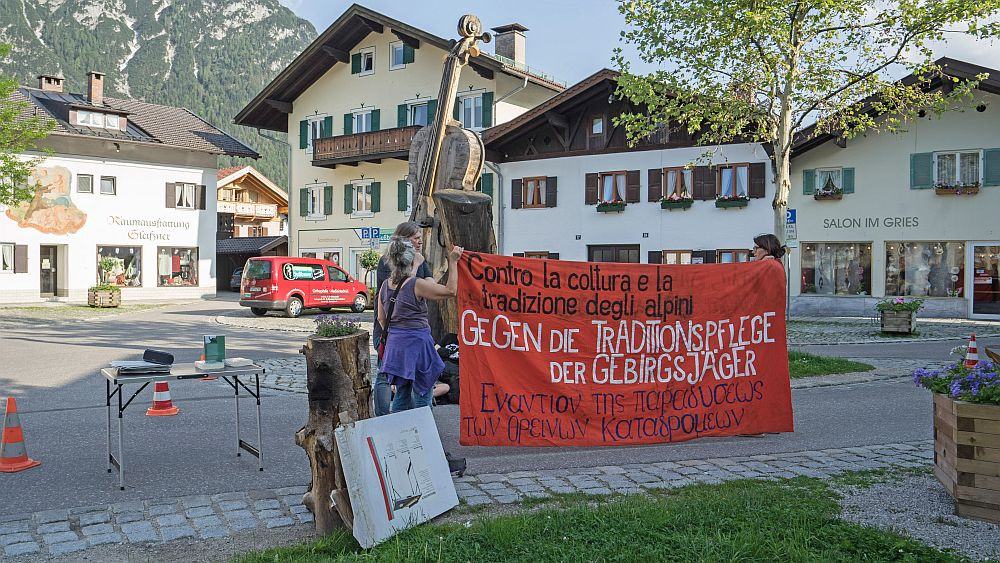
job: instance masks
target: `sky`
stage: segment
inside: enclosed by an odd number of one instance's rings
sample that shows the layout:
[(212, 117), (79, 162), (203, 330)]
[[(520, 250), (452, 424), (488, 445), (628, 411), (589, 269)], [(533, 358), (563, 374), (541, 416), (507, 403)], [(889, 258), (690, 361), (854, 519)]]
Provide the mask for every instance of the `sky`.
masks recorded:
[[(618, 3), (612, 0), (424, 0), (420, 3), (401, 0), (363, 0), (360, 4), (398, 20), (444, 38), (457, 38), (456, 26), (460, 16), (466, 13), (477, 15), (487, 29), (514, 22), (522, 24), (530, 30), (526, 34), (526, 62), (530, 66), (572, 84), (605, 67), (612, 68), (612, 51), (620, 45), (619, 36), (625, 22), (617, 9)], [(992, 45), (962, 36), (950, 37), (946, 43), (934, 45), (935, 57), (946, 56), (989, 67), (997, 68), (1000, 57), (1000, 42)], [(299, 16), (310, 21), (321, 34), (352, 2), (324, 0), (279, 0)], [(634, 51), (626, 47), (626, 55), (634, 60)], [(492, 46), (487, 46), (485, 50), (492, 53)]]

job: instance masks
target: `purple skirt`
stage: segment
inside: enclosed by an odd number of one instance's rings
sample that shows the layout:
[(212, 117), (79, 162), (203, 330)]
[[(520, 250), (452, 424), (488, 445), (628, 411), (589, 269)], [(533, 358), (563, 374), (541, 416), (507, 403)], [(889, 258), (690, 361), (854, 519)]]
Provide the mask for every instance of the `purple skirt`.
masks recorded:
[(403, 383), (412, 382), (416, 393), (423, 395), (432, 389), (434, 384), (445, 368), (444, 364), (436, 350), (429, 328), (402, 328), (390, 327), (381, 366), (381, 372), (387, 374), (390, 385), (398, 385)]

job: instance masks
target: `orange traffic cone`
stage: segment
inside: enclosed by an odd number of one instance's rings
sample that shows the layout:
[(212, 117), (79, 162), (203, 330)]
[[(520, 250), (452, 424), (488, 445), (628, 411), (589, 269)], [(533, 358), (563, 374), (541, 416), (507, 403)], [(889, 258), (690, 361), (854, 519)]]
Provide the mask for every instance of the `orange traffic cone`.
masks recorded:
[(963, 364), (966, 368), (973, 368), (977, 365), (979, 358), (975, 334), (972, 334), (969, 345), (968, 345), (966, 357)]
[(169, 391), (169, 387), (167, 382), (154, 382), (154, 397), (153, 404), (146, 412), (146, 416), (171, 416), (179, 413), (179, 409), (171, 403)]
[(10, 396), (7, 400), (6, 411), (0, 444), (0, 472), (16, 472), (40, 465), (39, 461), (31, 459), (27, 455), (16, 407), (16, 400)]
[[(205, 376), (207, 377), (199, 378), (199, 380), (207, 381), (216, 380), (218, 376)], [(205, 357), (203, 353), (200, 357), (200, 361), (204, 361)]]

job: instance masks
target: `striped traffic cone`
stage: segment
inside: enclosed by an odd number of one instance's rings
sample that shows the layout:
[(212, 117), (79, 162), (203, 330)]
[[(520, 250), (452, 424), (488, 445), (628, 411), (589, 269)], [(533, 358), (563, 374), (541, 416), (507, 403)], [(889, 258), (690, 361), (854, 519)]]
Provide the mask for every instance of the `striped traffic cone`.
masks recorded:
[(40, 465), (39, 461), (31, 459), (27, 455), (16, 407), (16, 400), (10, 396), (7, 400), (6, 411), (0, 444), (0, 472), (16, 472)]
[(171, 416), (179, 413), (179, 409), (171, 403), (169, 391), (169, 387), (167, 382), (154, 382), (154, 397), (153, 404), (146, 412), (146, 416)]
[(974, 368), (977, 364), (979, 360), (976, 338), (975, 334), (972, 334), (968, 347), (966, 357), (963, 364), (966, 368)]

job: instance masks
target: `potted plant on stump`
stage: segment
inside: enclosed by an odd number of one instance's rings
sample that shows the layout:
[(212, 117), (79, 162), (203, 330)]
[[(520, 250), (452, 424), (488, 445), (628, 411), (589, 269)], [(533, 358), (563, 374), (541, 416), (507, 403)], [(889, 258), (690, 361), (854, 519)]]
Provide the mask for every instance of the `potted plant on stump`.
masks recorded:
[(969, 367), (960, 362), (944, 370), (917, 369), (913, 374), (915, 382), (933, 392), (934, 427), (934, 474), (955, 501), (956, 515), (1000, 523), (1000, 491), (997, 486), (1000, 476), (1000, 366), (988, 359)]
[[(337, 426), (372, 417), (371, 396), (372, 390), (369, 339), (369, 332), (361, 330), (357, 323), (341, 321), (334, 315), (321, 315), (316, 320), (316, 333), (310, 335), (300, 352), (306, 357), (309, 413), (307, 422), (295, 435), (295, 442), (306, 451), (311, 467), (311, 483), (302, 501), (313, 514), (316, 532), (326, 534), (339, 527), (352, 528), (353, 519), (344, 473), (336, 443), (334, 432)], [(331, 493), (335, 504), (336, 512), (331, 505)]]
[(917, 299), (907, 300), (902, 297), (884, 299), (876, 305), (876, 309), (881, 313), (881, 331), (888, 333), (911, 333), (915, 331), (916, 314), (923, 306), (923, 299)]
[(98, 267), (102, 275), (100, 277), (102, 282), (88, 289), (88, 305), (91, 307), (118, 307), (121, 303), (121, 292), (119, 287), (109, 282), (111, 276), (111, 272), (114, 268), (116, 264), (116, 260), (111, 257), (102, 257), (98, 263)]

